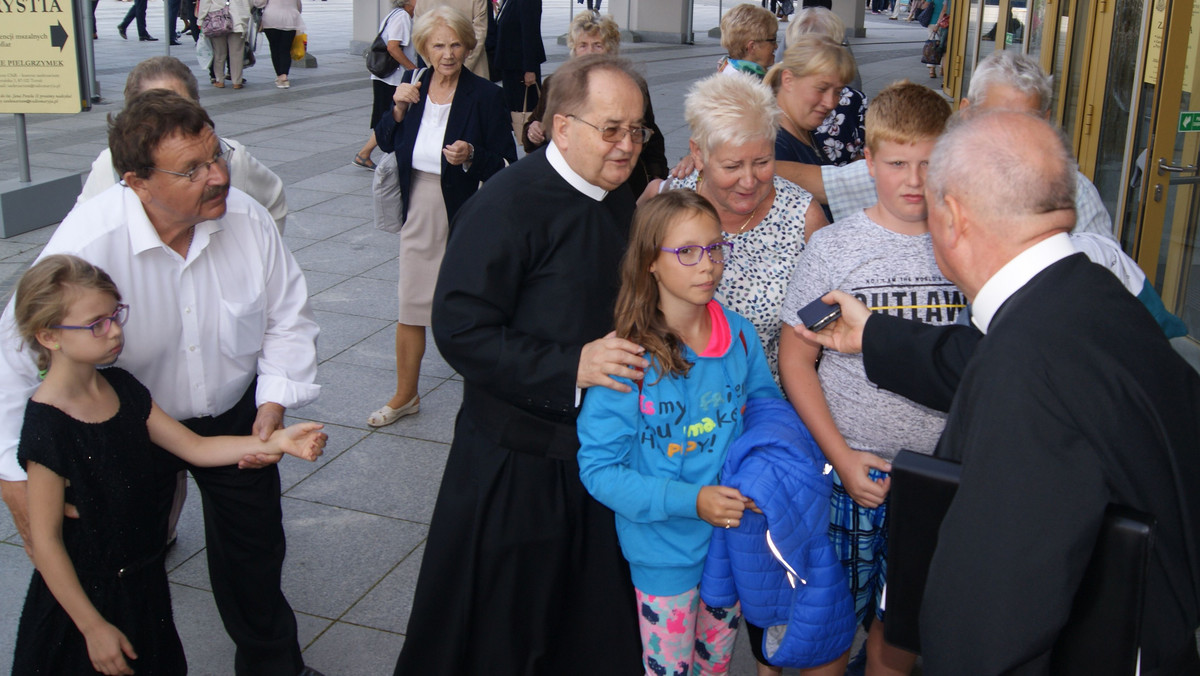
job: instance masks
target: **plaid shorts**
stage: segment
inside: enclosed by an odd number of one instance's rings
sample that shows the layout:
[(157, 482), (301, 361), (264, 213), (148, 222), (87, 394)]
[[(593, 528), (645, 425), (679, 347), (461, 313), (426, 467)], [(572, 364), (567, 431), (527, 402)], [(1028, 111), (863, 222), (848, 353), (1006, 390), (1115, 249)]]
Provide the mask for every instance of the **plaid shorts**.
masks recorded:
[[(831, 495), (829, 537), (844, 568), (854, 602), (857, 621), (862, 624), (868, 611), (873, 610), (879, 618), (883, 617), (879, 607), (886, 578), (887, 528), (887, 498), (878, 508), (866, 508), (855, 502), (846, 491), (837, 473), (832, 471), (833, 491)], [(868, 475), (872, 480), (886, 478), (886, 473), (871, 468)]]

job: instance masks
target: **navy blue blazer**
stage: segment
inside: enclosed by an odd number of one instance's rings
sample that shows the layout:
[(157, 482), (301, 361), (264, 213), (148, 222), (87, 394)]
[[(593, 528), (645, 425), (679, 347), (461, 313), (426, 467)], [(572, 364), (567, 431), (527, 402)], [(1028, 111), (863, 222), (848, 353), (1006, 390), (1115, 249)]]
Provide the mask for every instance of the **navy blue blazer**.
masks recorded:
[(499, 13), (494, 20), (495, 31), (489, 30), (487, 42), (497, 72), (506, 71), (525, 73), (534, 72), (540, 76), (540, 65), (547, 60), (542, 40), (540, 23), (542, 11), (542, 0), (504, 0)]
[[(474, 147), (475, 157), (469, 169), (464, 171), (462, 166), (453, 166), (442, 156), (441, 184), (448, 220), (452, 222), (457, 211), (478, 189), (480, 184), (509, 164), (516, 162), (516, 149), (511, 126), (511, 118), (500, 88), (463, 67), (449, 113), (443, 146), (463, 139)], [(421, 101), (409, 107), (402, 122), (396, 123), (393, 114), (384, 114), (375, 128), (376, 138), (381, 151), (396, 153), (397, 173), (403, 199), (401, 222), (406, 219), (411, 193), (412, 154), (429, 91), (433, 70), (426, 70), (420, 81)]]

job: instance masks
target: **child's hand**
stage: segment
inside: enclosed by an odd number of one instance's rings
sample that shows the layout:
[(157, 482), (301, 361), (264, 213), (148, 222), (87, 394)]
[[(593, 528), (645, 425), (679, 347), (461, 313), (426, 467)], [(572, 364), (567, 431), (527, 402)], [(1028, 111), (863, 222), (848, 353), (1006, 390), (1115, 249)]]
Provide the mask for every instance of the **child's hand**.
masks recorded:
[(123, 633), (113, 625), (107, 622), (103, 622), (84, 633), (89, 656), (93, 667), (96, 671), (106, 675), (131, 675), (135, 673), (126, 661), (125, 657), (132, 659), (138, 659), (134, 649)]
[(721, 486), (703, 486), (700, 491), (697, 498), (697, 513), (699, 517), (713, 526), (729, 528), (739, 526), (745, 507), (744, 497), (736, 488)]
[(891, 464), (870, 452), (852, 451), (841, 463), (836, 464), (835, 468), (847, 492), (855, 502), (864, 507), (871, 508), (877, 507), (886, 499), (890, 486), (890, 477), (873, 480), (869, 477), (869, 471), (873, 468), (885, 473), (891, 471)]
[(295, 424), (272, 434), (272, 442), (276, 444), (281, 452), (310, 461), (315, 461), (322, 453), (328, 437), (325, 433), (320, 432), (324, 425), (318, 423), (308, 422)]

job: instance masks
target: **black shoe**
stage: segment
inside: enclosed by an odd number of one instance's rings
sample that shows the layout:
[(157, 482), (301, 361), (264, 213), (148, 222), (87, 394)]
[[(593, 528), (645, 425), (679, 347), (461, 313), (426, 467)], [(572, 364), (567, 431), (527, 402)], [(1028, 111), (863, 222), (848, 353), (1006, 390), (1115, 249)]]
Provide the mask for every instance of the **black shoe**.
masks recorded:
[(125, 26), (118, 26), (118, 30), (119, 34), (122, 39), (127, 39), (126, 28)]
[(148, 34), (146, 35), (139, 36), (139, 41), (158, 41), (158, 38), (156, 38)]

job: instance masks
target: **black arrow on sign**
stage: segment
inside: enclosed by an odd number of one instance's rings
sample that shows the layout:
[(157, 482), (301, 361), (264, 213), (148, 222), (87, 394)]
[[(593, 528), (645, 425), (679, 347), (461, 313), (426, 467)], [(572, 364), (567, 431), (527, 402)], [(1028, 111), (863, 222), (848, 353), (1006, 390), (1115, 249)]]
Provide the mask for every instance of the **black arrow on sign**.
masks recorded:
[(68, 38), (68, 34), (62, 26), (60, 21), (56, 26), (51, 26), (50, 29), (51, 40), (52, 46), (60, 48), (60, 52), (63, 51)]

